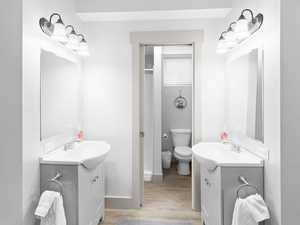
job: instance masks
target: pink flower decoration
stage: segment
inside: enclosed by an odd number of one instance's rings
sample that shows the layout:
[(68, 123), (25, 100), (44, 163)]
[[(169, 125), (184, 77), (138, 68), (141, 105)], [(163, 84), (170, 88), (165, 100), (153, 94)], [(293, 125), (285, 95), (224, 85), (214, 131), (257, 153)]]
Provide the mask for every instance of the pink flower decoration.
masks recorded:
[(228, 139), (228, 133), (224, 132), (222, 132), (220, 136), (220, 137), (222, 141)]

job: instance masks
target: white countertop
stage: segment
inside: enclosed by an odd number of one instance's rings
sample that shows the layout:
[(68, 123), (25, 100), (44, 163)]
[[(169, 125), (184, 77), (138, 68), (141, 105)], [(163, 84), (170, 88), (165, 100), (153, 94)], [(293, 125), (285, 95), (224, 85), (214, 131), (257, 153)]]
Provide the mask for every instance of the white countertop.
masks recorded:
[(232, 150), (232, 146), (230, 144), (226, 144), (215, 142), (203, 142), (197, 144), (193, 146), (192, 151), (193, 149), (193, 156), (199, 161), (209, 161), (217, 166), (226, 167), (264, 167), (264, 160), (242, 148), (239, 152)]
[(79, 143), (75, 143), (74, 148), (66, 151), (62, 148), (59, 148), (56, 150), (40, 157), (40, 164), (50, 164), (71, 165), (83, 165), (87, 167), (92, 167), (96, 164), (98, 164), (104, 160), (110, 150), (110, 145), (103, 141), (83, 141)]

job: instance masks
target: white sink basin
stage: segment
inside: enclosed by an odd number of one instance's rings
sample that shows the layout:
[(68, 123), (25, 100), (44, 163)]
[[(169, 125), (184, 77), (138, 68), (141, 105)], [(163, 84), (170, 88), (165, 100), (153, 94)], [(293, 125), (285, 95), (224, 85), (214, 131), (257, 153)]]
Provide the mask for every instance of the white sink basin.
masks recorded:
[(45, 155), (40, 158), (40, 164), (51, 164), (74, 165), (82, 165), (88, 169), (94, 168), (102, 162), (107, 156), (111, 148), (109, 144), (105, 142), (101, 141), (83, 141), (79, 143), (76, 143), (73, 149), (65, 151), (63, 149), (59, 149), (55, 151)]
[(231, 167), (239, 166), (240, 167), (263, 167), (263, 159), (262, 159), (247, 151), (243, 149), (239, 152), (232, 150), (232, 146), (230, 144), (226, 144), (215, 142), (204, 142), (193, 146), (192, 151), (193, 151), (193, 155), (197, 161), (201, 162), (205, 161), (210, 163), (212, 167), (216, 166)]

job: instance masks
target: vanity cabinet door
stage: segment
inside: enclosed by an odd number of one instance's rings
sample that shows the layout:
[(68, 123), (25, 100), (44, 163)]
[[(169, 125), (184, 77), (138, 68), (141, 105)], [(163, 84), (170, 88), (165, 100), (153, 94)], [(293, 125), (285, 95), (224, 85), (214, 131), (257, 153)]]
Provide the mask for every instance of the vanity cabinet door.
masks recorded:
[[(242, 176), (247, 179), (250, 184), (254, 184), (258, 189), (260, 194), (263, 196), (263, 189), (264, 191), (263, 182), (263, 174), (264, 172), (263, 167), (223, 167), (221, 174), (222, 179), (223, 199), (223, 225), (232, 225), (232, 217), (237, 196), (236, 192), (238, 187), (242, 184), (239, 180), (239, 176)], [(243, 190), (247, 190), (247, 196), (251, 194), (256, 193), (255, 189), (252, 188)]]
[(201, 168), (201, 208), (205, 225), (222, 225), (221, 206), (221, 188), (220, 169), (218, 168), (214, 171), (209, 171), (205, 166), (204, 164)]
[(104, 192), (105, 194), (104, 187), (104, 178), (105, 180), (104, 173), (104, 166), (102, 163), (97, 169), (98, 177), (96, 184), (95, 182), (94, 194), (94, 198), (95, 196), (97, 206), (99, 207), (104, 200)]
[(59, 180), (63, 185), (63, 199), (66, 218), (68, 225), (78, 225), (78, 197), (77, 199), (78, 193), (77, 172), (77, 166), (69, 165), (62, 165), (40, 164), (40, 182), (41, 188), (40, 186), (41, 193), (47, 190), (56, 191), (60, 191), (59, 186), (55, 183), (49, 182), (49, 179), (53, 178), (58, 172), (62, 174), (62, 176)]
[(205, 221), (207, 225), (208, 218), (208, 214), (207, 210), (208, 200), (209, 202), (208, 196), (209, 188), (205, 181), (206, 177), (205, 174), (206, 176), (205, 168), (202, 166), (200, 166), (201, 173), (200, 176), (200, 180), (201, 192), (200, 190), (201, 196), (201, 213), (203, 221)]
[(97, 182), (98, 170), (97, 168), (89, 170), (85, 168), (82, 166), (78, 166), (78, 180), (79, 178), (78, 187), (78, 195), (79, 203), (78, 207), (79, 215), (79, 225), (93, 225), (92, 220), (93, 220), (95, 215), (94, 211), (96, 207), (96, 202), (94, 196), (95, 183)]
[(82, 166), (79, 167), (79, 221), (79, 225), (97, 225), (104, 213), (104, 167), (101, 163), (97, 168), (91, 169), (87, 169)]
[(99, 220), (104, 216), (104, 186), (105, 188), (104, 179), (104, 167), (101, 163), (97, 168), (91, 169), (87, 169), (80, 165), (71, 166), (59, 165), (41, 165), (41, 191), (48, 190), (50, 188), (48, 180), (55, 176), (58, 171), (63, 175), (60, 180), (63, 184), (64, 193), (63, 193), (66, 216), (68, 225), (98, 225)]
[(92, 186), (93, 203), (94, 209), (93, 207), (94, 213), (93, 217), (94, 219), (93, 225), (97, 225), (104, 213), (104, 167), (102, 163), (97, 169), (97, 174), (95, 178), (95, 180)]

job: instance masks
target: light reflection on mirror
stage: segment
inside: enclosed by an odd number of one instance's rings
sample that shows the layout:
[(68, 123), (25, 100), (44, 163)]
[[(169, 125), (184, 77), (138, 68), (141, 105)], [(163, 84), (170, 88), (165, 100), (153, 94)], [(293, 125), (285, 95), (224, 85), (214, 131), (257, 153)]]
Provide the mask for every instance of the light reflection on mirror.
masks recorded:
[(229, 131), (240, 133), (263, 142), (264, 138), (263, 133), (264, 133), (263, 102), (263, 51), (259, 49), (255, 49), (245, 54), (240, 55), (227, 61), (226, 65), (225, 84), (225, 125)]
[(76, 63), (70, 61), (64, 58), (57, 56), (53, 53), (42, 50), (41, 52), (40, 67), (41, 72), (40, 76), (41, 82), (40, 105), (41, 109), (41, 140), (43, 140), (56, 136), (68, 134), (73, 135), (79, 127), (79, 93), (80, 71), (80, 66)]

